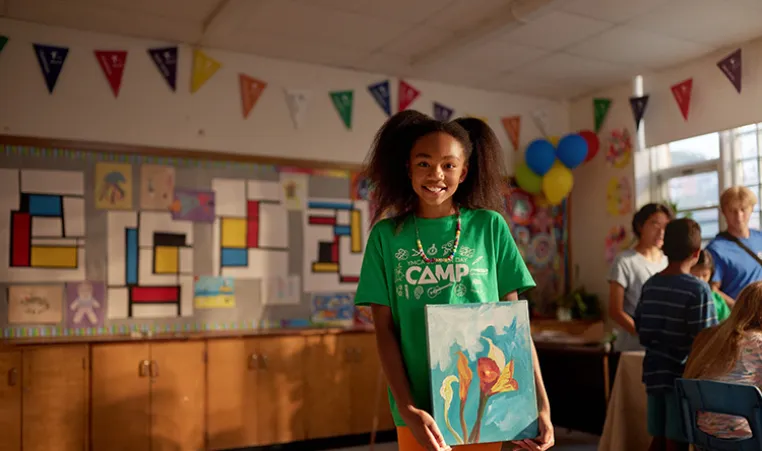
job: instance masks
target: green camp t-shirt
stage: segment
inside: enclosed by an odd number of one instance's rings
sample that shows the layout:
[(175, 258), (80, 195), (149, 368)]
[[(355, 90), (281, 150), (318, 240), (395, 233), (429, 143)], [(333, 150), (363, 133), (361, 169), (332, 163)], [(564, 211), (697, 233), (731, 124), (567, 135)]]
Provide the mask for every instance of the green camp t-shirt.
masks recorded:
[(718, 322), (722, 322), (727, 319), (730, 315), (730, 309), (725, 301), (720, 294), (713, 290), (712, 294), (715, 307), (716, 314)]
[[(454, 244), (457, 216), (430, 219), (409, 217), (399, 227), (392, 218), (381, 221), (373, 227), (366, 246), (355, 303), (359, 305), (379, 304), (390, 307), (399, 335), (401, 351), (410, 384), (411, 394), (416, 406), (431, 413), (431, 400), (424, 307), (428, 304), (457, 304), (497, 302), (507, 294), (514, 291), (520, 292), (536, 286), (522, 258), (503, 217), (495, 211), (461, 209), (461, 229), (460, 242), (453, 261), (449, 263), (425, 263), (421, 257), (416, 242), (416, 227), (418, 228), (423, 250), (429, 258), (449, 256)], [(404, 425), (390, 391), (388, 396), (396, 426)]]

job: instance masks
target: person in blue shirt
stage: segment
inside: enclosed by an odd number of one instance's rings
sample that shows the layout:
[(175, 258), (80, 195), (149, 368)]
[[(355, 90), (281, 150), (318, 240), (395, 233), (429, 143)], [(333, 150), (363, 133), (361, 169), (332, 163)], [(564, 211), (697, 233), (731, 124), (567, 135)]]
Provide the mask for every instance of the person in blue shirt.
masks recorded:
[(645, 349), (642, 378), (647, 390), (647, 429), (653, 439), (650, 450), (688, 450), (688, 444), (682, 424), (679, 403), (674, 388), (674, 381), (682, 375), (695, 337), (704, 329), (717, 324), (715, 309), (711, 289), (707, 283), (691, 275), (691, 268), (697, 263), (701, 250), (701, 227), (694, 221), (686, 217), (672, 221), (666, 226), (662, 250), (668, 259), (667, 267), (647, 280), (641, 291), (641, 298), (635, 312), (635, 325), (641, 344)]
[[(734, 300), (743, 289), (751, 283), (762, 280), (762, 264), (759, 260), (762, 256), (762, 231), (749, 229), (749, 222), (753, 208), (757, 201), (757, 197), (748, 187), (733, 187), (724, 191), (720, 198), (720, 207), (727, 224), (727, 230), (717, 235), (708, 245), (706, 250), (710, 252), (715, 265), (715, 271), (711, 281), (712, 286), (726, 301), (731, 308), (734, 304)], [(753, 257), (749, 251), (757, 256)], [(745, 250), (744, 246), (750, 251)]]

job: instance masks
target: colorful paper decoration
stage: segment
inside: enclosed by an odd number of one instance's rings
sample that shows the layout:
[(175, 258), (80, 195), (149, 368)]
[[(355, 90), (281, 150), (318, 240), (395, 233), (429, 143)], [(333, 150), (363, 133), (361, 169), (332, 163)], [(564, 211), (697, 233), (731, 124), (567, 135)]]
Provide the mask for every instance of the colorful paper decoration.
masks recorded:
[(387, 117), (391, 115), (391, 107), (390, 88), (390, 84), (388, 80), (368, 85), (368, 90), (376, 102), (382, 109), (386, 113)]
[(43, 74), (49, 93), (52, 94), (65, 62), (69, 49), (65, 47), (61, 47), (37, 44), (33, 44), (34, 51)]
[(105, 75), (115, 97), (118, 97), (122, 79), (126, 63), (127, 51), (108, 51), (96, 50), (94, 53)]
[(148, 54), (167, 83), (173, 91), (176, 91), (176, 79), (178, 59), (178, 47), (174, 47), (156, 48), (148, 49)]
[(611, 134), (608, 151), (605, 159), (615, 168), (625, 168), (630, 163), (632, 151), (632, 144), (630, 132), (625, 128), (613, 130)]
[(403, 111), (409, 107), (420, 95), (420, 91), (415, 88), (403, 80), (399, 80), (398, 97), (398, 111)]
[(672, 86), (671, 89), (674, 97), (685, 120), (687, 120), (689, 112), (691, 99), (693, 78), (690, 78)]
[(605, 239), (605, 255), (606, 263), (610, 265), (614, 260), (619, 252), (627, 248), (627, 233), (625, 229), (622, 225), (612, 226)]
[(1, 35), (0, 36), (0, 52), (1, 54), (4, 47), (8, 41), (9, 40), (8, 37)]
[(612, 100), (607, 98), (593, 98), (594, 108), (594, 112), (595, 130), (596, 134), (600, 129), (606, 117), (612, 103)]
[(193, 50), (193, 62), (191, 84), (191, 93), (197, 92), (221, 67), (221, 63), (205, 54), (202, 50)]
[(437, 102), (433, 102), (433, 113), (435, 119), (444, 122), (449, 122), (455, 110)]
[(266, 87), (267, 83), (244, 74), (242, 72), (239, 76), (243, 113), (243, 117), (247, 118), (249, 114), (257, 102), (262, 93)]
[(301, 126), (305, 116), (311, 94), (311, 92), (306, 90), (296, 90), (286, 89), (285, 92), (287, 105), (295, 128), (299, 129)]
[(511, 117), (503, 118), (502, 123), (515, 152), (519, 150), (520, 137), (521, 117), (519, 116), (513, 116)]
[(628, 215), (630, 214), (632, 201), (631, 185), (629, 179), (624, 176), (614, 176), (609, 181), (607, 188), (607, 211), (611, 216)]
[(635, 122), (636, 126), (636, 130), (638, 130), (644, 115), (649, 99), (649, 95), (645, 95), (640, 97), (631, 97), (629, 99)]
[(742, 83), (742, 50), (739, 48), (718, 62), (717, 65), (719, 68), (731, 82), (739, 94), (741, 93)]
[(353, 101), (353, 90), (348, 90), (346, 91), (335, 91), (329, 93), (333, 104), (340, 117), (344, 123), (347, 129), (351, 129), (352, 125)]

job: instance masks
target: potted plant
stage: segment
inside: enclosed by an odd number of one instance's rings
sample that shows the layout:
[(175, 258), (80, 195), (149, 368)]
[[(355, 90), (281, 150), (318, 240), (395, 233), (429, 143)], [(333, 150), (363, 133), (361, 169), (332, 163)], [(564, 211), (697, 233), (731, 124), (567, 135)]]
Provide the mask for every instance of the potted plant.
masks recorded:
[(557, 319), (564, 321), (575, 319), (591, 320), (600, 318), (601, 314), (599, 299), (596, 294), (586, 292), (585, 287), (580, 287), (563, 296), (559, 297), (556, 301), (556, 311)]

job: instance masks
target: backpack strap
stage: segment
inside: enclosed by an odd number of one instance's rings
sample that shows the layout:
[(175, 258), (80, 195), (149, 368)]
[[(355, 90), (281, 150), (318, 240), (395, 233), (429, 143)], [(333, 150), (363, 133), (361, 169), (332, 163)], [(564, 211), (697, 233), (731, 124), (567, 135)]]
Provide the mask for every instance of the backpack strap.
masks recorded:
[(753, 258), (762, 266), (762, 259), (753, 251), (742, 242), (735, 236), (726, 231), (718, 233), (717, 236), (733, 242), (746, 252)]

